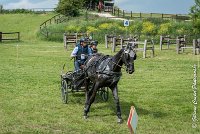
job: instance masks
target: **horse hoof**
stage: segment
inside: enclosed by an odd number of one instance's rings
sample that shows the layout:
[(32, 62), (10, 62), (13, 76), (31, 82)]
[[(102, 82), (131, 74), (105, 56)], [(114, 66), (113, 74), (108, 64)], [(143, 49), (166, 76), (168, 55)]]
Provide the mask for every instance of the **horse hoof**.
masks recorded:
[(121, 124), (123, 121), (122, 119), (118, 118), (117, 123)]
[(88, 117), (89, 116), (84, 116), (84, 119), (87, 119)]

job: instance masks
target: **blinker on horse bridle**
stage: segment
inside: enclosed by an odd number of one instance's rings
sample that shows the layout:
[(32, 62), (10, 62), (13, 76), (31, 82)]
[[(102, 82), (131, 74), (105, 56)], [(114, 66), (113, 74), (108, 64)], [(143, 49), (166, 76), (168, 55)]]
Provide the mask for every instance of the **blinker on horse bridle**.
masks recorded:
[[(119, 67), (124, 69), (125, 70), (127, 70), (128, 69), (127, 64), (128, 64), (126, 60), (125, 61), (125, 66), (126, 64), (125, 68), (123, 66), (119, 65), (119, 61), (122, 59), (123, 55), (127, 54), (125, 53), (130, 53), (126, 51), (128, 50), (124, 50), (122, 56), (121, 54), (120, 58), (116, 64), (115, 62), (111, 60), (113, 64), (114, 63), (116, 66), (120, 66)], [(115, 68), (114, 67), (114, 69), (115, 69)]]

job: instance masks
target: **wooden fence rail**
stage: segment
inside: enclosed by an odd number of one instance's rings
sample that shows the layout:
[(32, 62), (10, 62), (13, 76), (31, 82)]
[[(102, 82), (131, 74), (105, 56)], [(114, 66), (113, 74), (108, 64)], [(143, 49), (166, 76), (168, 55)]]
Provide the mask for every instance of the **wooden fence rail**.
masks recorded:
[(148, 50), (152, 51), (151, 57), (154, 57), (155, 52), (154, 47), (154, 40), (153, 39), (149, 40), (145, 39), (144, 41), (137, 41), (129, 42), (130, 45), (131, 43), (134, 48), (134, 50), (138, 51), (142, 51), (143, 53), (143, 58), (146, 58), (147, 52)]
[[(5, 41), (9, 41), (7, 40), (14, 41), (20, 41), (20, 32), (12, 32), (6, 33), (0, 32), (0, 42)], [(10, 35), (12, 36), (9, 36)], [(13, 38), (13, 36), (14, 36), (14, 37)]]
[(122, 48), (128, 44), (129, 42), (134, 41), (138, 41), (140, 38), (140, 36), (136, 35), (127, 37), (119, 35), (118, 36), (116, 35), (110, 35), (106, 34), (105, 37), (105, 47), (108, 48), (110, 43), (112, 50), (112, 52), (115, 52), (117, 46), (121, 46), (119, 47)]
[(140, 20), (147, 18), (156, 18), (165, 19), (180, 20), (188, 20), (191, 18), (188, 15), (184, 14), (171, 14), (151, 13), (133, 13), (132, 11), (130, 12), (126, 12), (125, 10), (121, 10), (118, 8), (113, 8), (112, 14), (118, 18), (134, 19), (142, 19)]
[(76, 43), (78, 43), (79, 40), (80, 42), (80, 39), (84, 37), (84, 38), (88, 38), (89, 40), (89, 35), (86, 33), (64, 33), (63, 36), (64, 46), (67, 50), (68, 46), (68, 44), (73, 44), (75, 47)]
[(176, 36), (172, 36), (168, 35), (166, 36), (161, 35), (160, 38), (160, 50), (164, 49), (163, 48), (163, 44), (164, 46), (166, 43), (167, 47), (168, 50), (170, 45), (175, 44), (176, 45), (177, 44), (177, 40), (180, 40), (181, 42), (181, 44), (186, 44), (186, 35), (180, 36), (178, 36), (174, 37)]
[(194, 55), (196, 55), (200, 53), (200, 38), (199, 40), (198, 35), (190, 35), (174, 36), (169, 36), (171, 35), (163, 36), (164, 35), (160, 36), (160, 50), (164, 49), (163, 48), (163, 45), (167, 45), (167, 49), (169, 49), (169, 46), (172, 45), (176, 45), (176, 50), (177, 54), (180, 54), (181, 51), (182, 53), (186, 50), (184, 49), (189, 49), (193, 50)]
[(42, 23), (40, 26), (40, 32), (47, 38), (48, 38), (50, 34), (58, 34), (55, 32), (53, 33), (48, 31), (47, 26), (48, 26), (52, 24), (58, 24), (63, 22), (67, 22), (65, 21), (69, 20), (69, 18), (63, 15), (59, 14), (56, 15)]
[(191, 43), (186, 42), (188, 43), (184, 42), (183, 44), (181, 39), (177, 39), (177, 46), (176, 51), (177, 49), (177, 54), (180, 54), (180, 51), (184, 52), (186, 48), (187, 49), (191, 49), (192, 50), (194, 55), (200, 54), (200, 39), (193, 39), (192, 43)]
[(67, 20), (69, 19), (64, 16), (65, 15), (58, 14), (56, 15), (42, 23), (40, 26), (40, 29), (45, 28), (48, 26), (48, 25), (61, 23)]

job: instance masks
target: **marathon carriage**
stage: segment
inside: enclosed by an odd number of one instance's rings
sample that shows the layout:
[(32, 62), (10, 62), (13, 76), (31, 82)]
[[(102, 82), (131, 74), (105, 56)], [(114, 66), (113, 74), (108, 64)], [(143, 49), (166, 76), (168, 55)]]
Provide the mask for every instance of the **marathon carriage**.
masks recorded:
[[(83, 68), (76, 71), (71, 71), (64, 73), (62, 71), (61, 78), (61, 89), (62, 99), (63, 103), (67, 103), (68, 101), (68, 93), (72, 92), (72, 93), (76, 92), (80, 92), (81, 91), (85, 92), (85, 88), (84, 81), (88, 78), (85, 78), (85, 71), (87, 71), (88, 70), (83, 70)], [(108, 88), (106, 87), (99, 89), (98, 93), (101, 97), (103, 101), (107, 101), (108, 99)], [(96, 46), (98, 43), (98, 41), (93, 41), (92, 38), (88, 37), (90, 38), (84, 38), (82, 39), (87, 40), (87, 43), (90, 44), (90, 48), (92, 51), (92, 53), (97, 53), (97, 51), (96, 47), (92, 46), (92, 44)], [(89, 82), (89, 91), (92, 88), (93, 84), (92, 82)], [(88, 55), (84, 55), (84, 57), (88, 57)], [(75, 65), (75, 58), (74, 60), (74, 67)], [(81, 56), (82, 58), (82, 53)], [(64, 70), (64, 65), (63, 68)]]
[[(81, 67), (82, 68), (77, 71), (69, 71), (65, 73), (64, 74), (62, 70), (61, 77), (61, 95), (63, 103), (65, 103), (65, 105), (68, 101), (68, 93), (82, 92), (86, 92), (85, 91), (86, 84), (84, 83), (87, 78), (85, 76), (85, 71), (87, 71), (87, 69), (85, 69), (85, 70)], [(108, 88), (106, 87), (99, 89), (98, 93), (104, 102), (108, 100)], [(97, 41), (93, 41), (92, 38), (85, 38), (86, 41), (87, 39), (87, 43), (90, 44), (90, 45), (91, 51), (92, 49), (94, 54), (95, 52), (96, 54), (97, 50), (95, 46), (95, 50), (91, 48), (93, 48), (91, 45), (92, 44), (96, 44), (97, 46), (98, 42)], [(92, 82), (89, 82), (89, 91), (92, 88), (93, 84)], [(84, 57), (88, 57), (88, 55), (84, 55), (83, 53)], [(74, 59), (74, 67), (75, 65), (75, 57)], [(63, 65), (63, 71), (64, 69), (65, 65), (64, 67)], [(82, 58), (82, 53), (81, 56)]]
[[(85, 82), (83, 81), (87, 78), (84, 78), (84, 70), (81, 70), (81, 69), (77, 71), (72, 72), (74, 71), (69, 71), (65, 73), (62, 73), (61, 76), (61, 95), (62, 101), (65, 105), (68, 101), (69, 93), (81, 92), (85, 92), (85, 88), (84, 83), (83, 86), (79, 86), (79, 85), (83, 85), (79, 83)], [(109, 92), (107, 87), (105, 88), (106, 87), (102, 88), (98, 91), (98, 93), (102, 99), (103, 101), (107, 101), (109, 96)], [(91, 88), (93, 84), (91, 81), (89, 84), (89, 88)]]
[(121, 49), (118, 53), (113, 56), (106, 55), (98, 53), (94, 55), (89, 56), (85, 62), (84, 63), (83, 70), (81, 70), (73, 72), (68, 72), (65, 74), (61, 73), (61, 87), (63, 102), (67, 104), (68, 96), (68, 89), (71, 89), (71, 92), (82, 90), (83, 84), (85, 87), (85, 92), (86, 98), (84, 110), (84, 119), (87, 119), (90, 108), (95, 99), (97, 93), (98, 91), (103, 100), (107, 101), (108, 97), (108, 88), (103, 88), (108, 86), (111, 90), (115, 101), (117, 112), (116, 114), (118, 118), (117, 121), (118, 123), (122, 123), (121, 111), (118, 94), (118, 86), (117, 86), (122, 74), (121, 70), (124, 63), (125, 69), (127, 73), (132, 74), (134, 71), (134, 60), (136, 60), (137, 54), (136, 56), (136, 51), (134, 49), (134, 45), (130, 44), (129, 43), (126, 47)]

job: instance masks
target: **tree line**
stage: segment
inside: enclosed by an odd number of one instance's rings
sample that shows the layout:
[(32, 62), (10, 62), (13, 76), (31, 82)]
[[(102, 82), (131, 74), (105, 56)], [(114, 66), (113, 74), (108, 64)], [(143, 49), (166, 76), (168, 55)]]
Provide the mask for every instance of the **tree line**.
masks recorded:
[[(99, 1), (100, 0), (59, 0), (58, 7), (57, 5), (56, 11), (67, 16), (71, 16), (74, 17), (80, 15), (80, 10), (82, 9), (86, 9), (90, 8), (95, 9), (96, 5), (98, 5)], [(200, 33), (200, 0), (193, 0), (195, 1), (195, 5), (191, 7), (190, 12), (190, 14), (192, 18), (193, 26), (195, 30), (195, 33), (198, 34)], [(111, 0), (102, 0), (102, 2), (107, 1), (113, 1)]]
[(192, 17), (193, 26), (196, 34), (200, 34), (200, 0), (195, 0), (195, 5), (191, 7), (190, 12), (190, 13)]
[(100, 1), (104, 2), (105, 1), (111, 1), (113, 0), (59, 0), (58, 5), (56, 9), (56, 11), (67, 16), (72, 16), (72, 17), (80, 15), (80, 10), (83, 9), (92, 9), (94, 10), (98, 4), (99, 2)]

